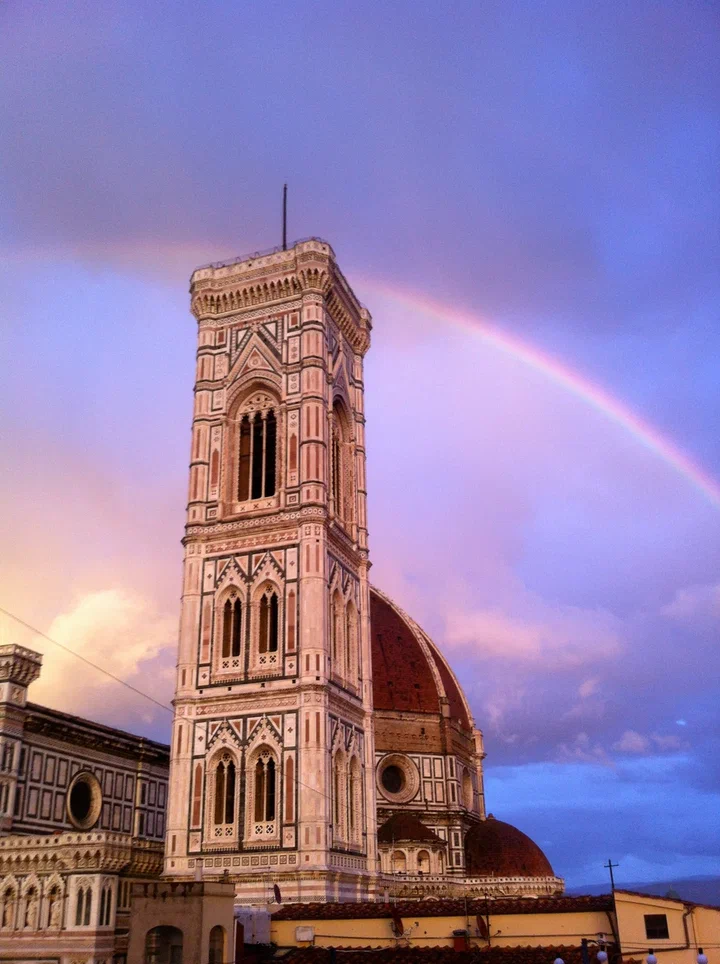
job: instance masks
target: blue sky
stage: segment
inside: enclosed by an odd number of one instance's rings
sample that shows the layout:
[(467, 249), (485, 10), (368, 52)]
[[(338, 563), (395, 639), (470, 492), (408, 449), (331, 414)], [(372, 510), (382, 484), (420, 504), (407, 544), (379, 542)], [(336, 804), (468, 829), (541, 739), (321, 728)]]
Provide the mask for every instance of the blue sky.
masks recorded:
[[(720, 870), (717, 635), (720, 618), (720, 512), (679, 473), (591, 406), (479, 338), (388, 293), (400, 289), (490, 321), (620, 400), (720, 480), (719, 303), (720, 147), (717, 10), (707, 2), (566, 3), (315, 3), (197, 4), (71, 1), (62, 5), (8, 2), (0, 9), (0, 279), (5, 376), (0, 384), (3, 546), (1, 604), (137, 685), (171, 698), (195, 341), (186, 285), (194, 266), (278, 244), (282, 182), (290, 182), (290, 236), (325, 236), (375, 321), (366, 370), (371, 545), (374, 581), (414, 614), (440, 644), (463, 682), (486, 740), (489, 808), (535, 837), (571, 885), (603, 879), (607, 857), (620, 861), (618, 881)], [(168, 725), (162, 712), (50, 650), (33, 698), (165, 738)], [(3, 638), (41, 645), (7, 624)]]

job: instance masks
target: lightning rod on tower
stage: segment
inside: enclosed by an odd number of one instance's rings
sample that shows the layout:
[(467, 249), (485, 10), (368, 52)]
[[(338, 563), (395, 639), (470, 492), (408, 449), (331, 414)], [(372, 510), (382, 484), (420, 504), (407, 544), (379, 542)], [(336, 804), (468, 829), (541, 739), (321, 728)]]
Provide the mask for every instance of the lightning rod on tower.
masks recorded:
[(283, 208), (282, 231), (282, 249), (287, 251), (287, 183), (285, 183), (283, 189)]

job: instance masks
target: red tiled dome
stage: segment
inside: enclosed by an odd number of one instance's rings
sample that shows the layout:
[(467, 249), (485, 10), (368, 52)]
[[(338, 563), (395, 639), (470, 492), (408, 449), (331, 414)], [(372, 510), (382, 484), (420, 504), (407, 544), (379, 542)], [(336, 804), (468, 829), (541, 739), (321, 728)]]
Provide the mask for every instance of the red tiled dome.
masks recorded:
[(526, 835), (510, 824), (500, 821), (489, 815), (487, 819), (477, 824), (469, 830), (465, 838), (466, 872), (468, 876), (525, 877), (553, 877), (554, 873), (548, 860), (540, 848)]
[(441, 702), (447, 698), (450, 716), (468, 730), (473, 728), (468, 708), (457, 680), (435, 645), (423, 631), (387, 597), (372, 587), (370, 592), (373, 684), (374, 707), (378, 710), (405, 711), (437, 714), (442, 713)]

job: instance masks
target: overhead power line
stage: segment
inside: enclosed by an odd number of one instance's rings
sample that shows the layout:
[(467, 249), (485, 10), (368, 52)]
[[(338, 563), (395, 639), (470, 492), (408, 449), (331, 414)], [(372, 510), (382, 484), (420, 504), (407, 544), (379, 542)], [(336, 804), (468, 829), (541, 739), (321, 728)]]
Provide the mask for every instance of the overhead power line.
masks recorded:
[(0, 606), (0, 612), (47, 641), (80, 660), (94, 669), (166, 711), (173, 713), (172, 708), (161, 702), (89, 659), (67, 646), (59, 642), (16, 615)]

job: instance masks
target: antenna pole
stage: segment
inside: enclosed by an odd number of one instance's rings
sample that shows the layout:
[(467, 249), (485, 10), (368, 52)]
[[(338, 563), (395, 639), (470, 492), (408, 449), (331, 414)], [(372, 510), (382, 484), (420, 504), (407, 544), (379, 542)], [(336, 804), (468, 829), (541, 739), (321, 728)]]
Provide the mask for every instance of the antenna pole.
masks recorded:
[(285, 183), (283, 189), (283, 211), (282, 234), (282, 249), (287, 251), (287, 183)]
[(615, 889), (615, 885), (614, 878), (613, 869), (619, 866), (618, 863), (613, 863), (611, 859), (608, 859), (608, 862), (604, 865), (605, 869), (608, 869), (609, 871), (612, 892), (614, 893)]

